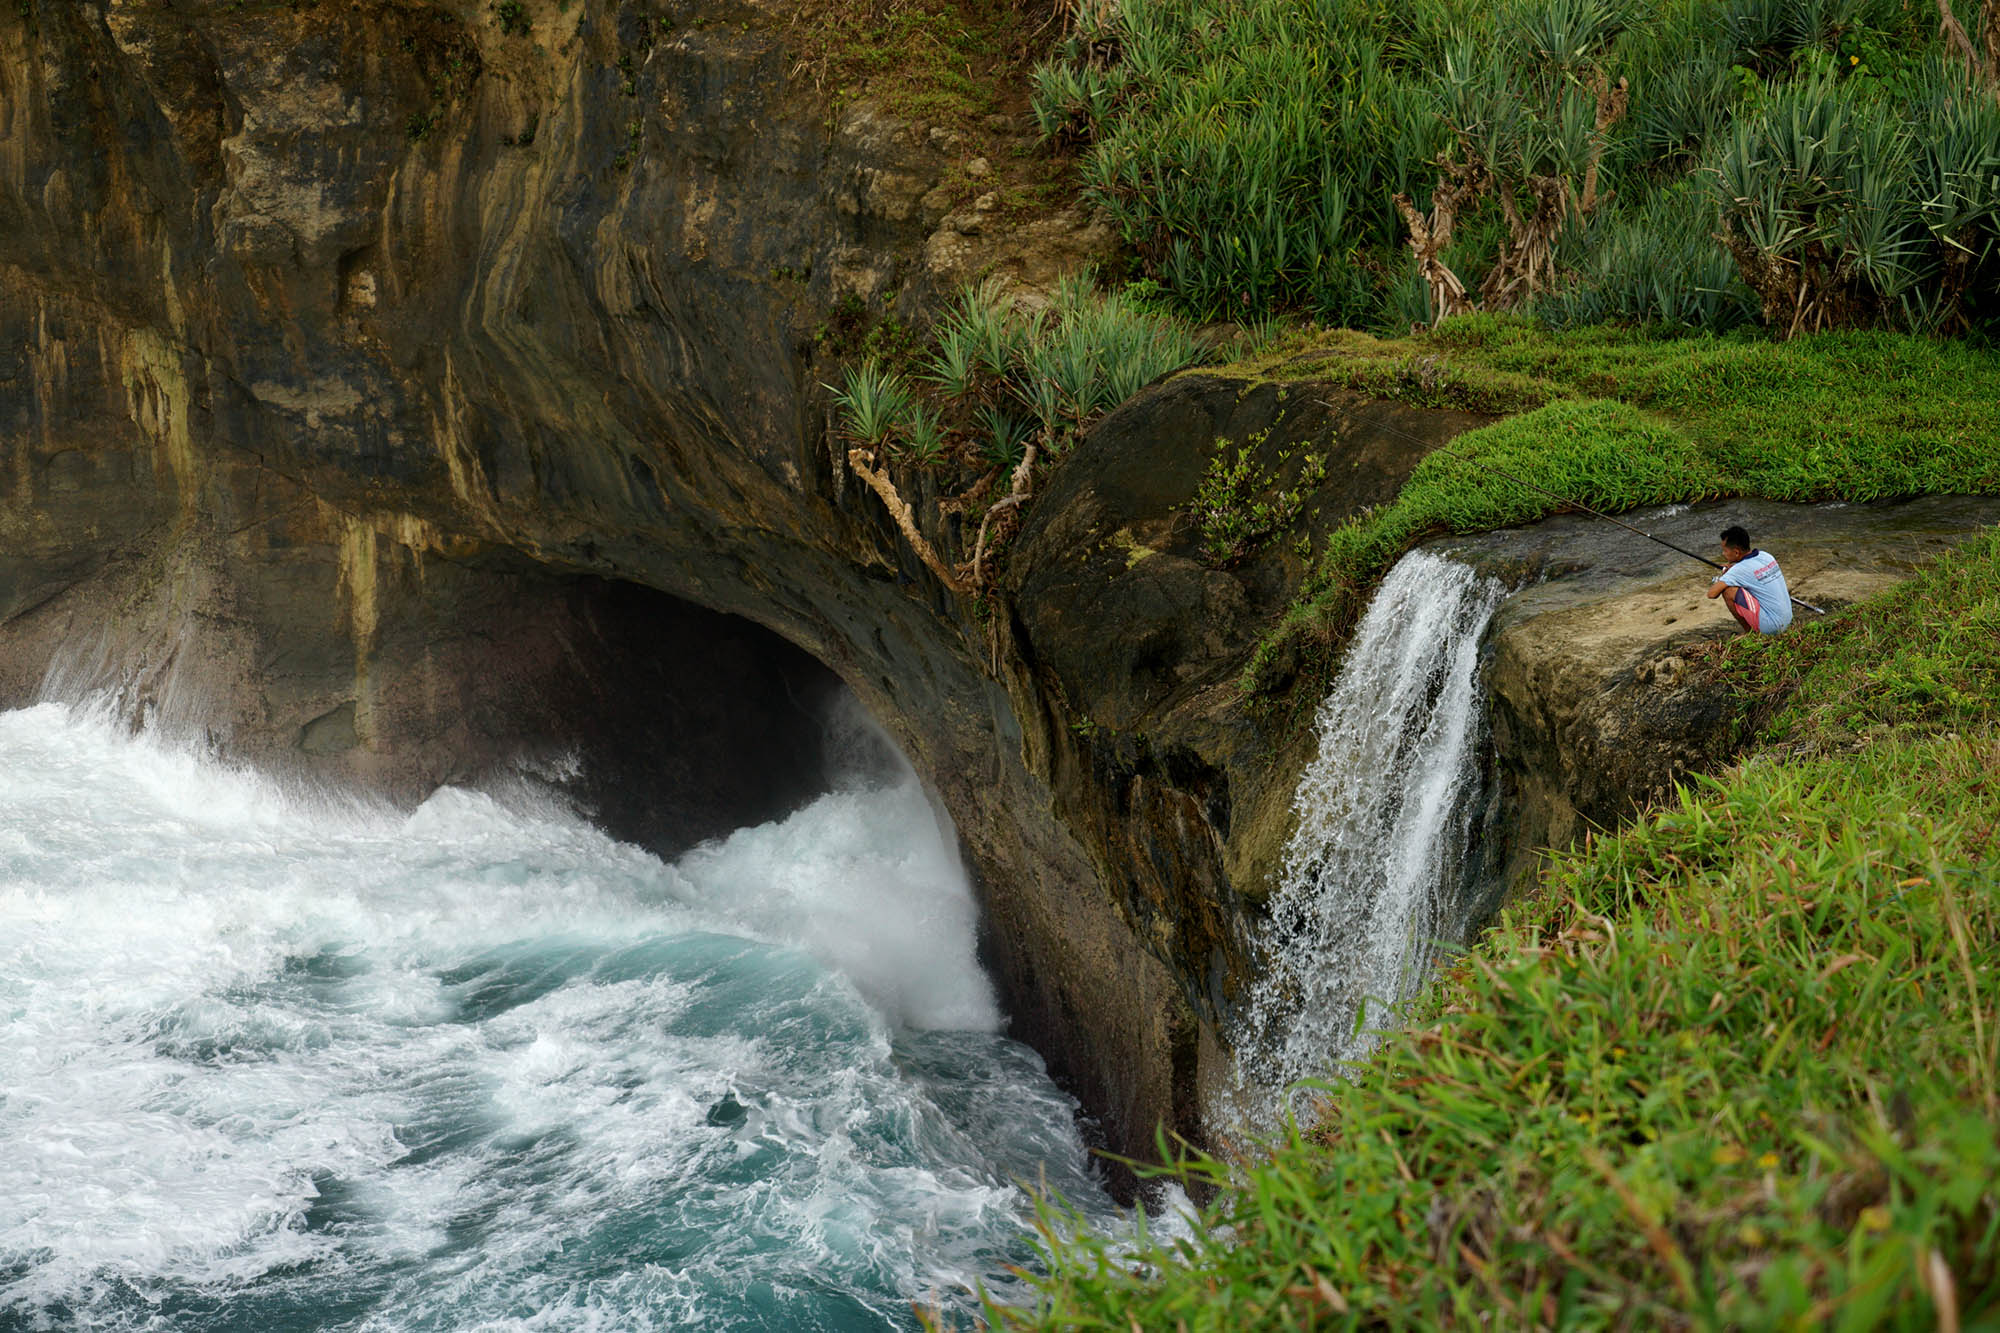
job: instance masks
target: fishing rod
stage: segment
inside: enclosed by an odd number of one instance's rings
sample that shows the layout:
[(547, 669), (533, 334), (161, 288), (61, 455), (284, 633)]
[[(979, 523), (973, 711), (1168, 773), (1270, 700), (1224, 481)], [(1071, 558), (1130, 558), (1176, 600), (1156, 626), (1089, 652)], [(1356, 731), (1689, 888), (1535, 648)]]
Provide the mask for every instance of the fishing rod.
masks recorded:
[(1724, 570), (1726, 566), (1580, 503), (1479, 460), (1440, 444), (1436, 449), (1453, 457), (1531, 489), (1566, 506), (1575, 508), (1717, 569)]
[[(1459, 452), (1440, 443), (1436, 449), (1453, 457), (1535, 491), (1564, 505), (1575, 508), (1720, 571), (1726, 568), (1719, 563), (1574, 500), (1560, 495), (1499, 468)], [(1825, 610), (1793, 595), (1793, 603), (1824, 616)]]
[[(1427, 446), (1535, 491), (1565, 506), (1575, 508), (1698, 561), (1720, 571), (1726, 567), (1710, 559), (1545, 488), (1455, 450), (1444, 444), (1433, 444), (1413, 434), (1386, 423), (1377, 423), (1376, 428), (1401, 436), (1415, 444)], [(1793, 596), (1789, 600), (1821, 616), (1828, 613), (1822, 608)], [(1317, 399), (1323, 407), (1333, 409), (1335, 405)]]

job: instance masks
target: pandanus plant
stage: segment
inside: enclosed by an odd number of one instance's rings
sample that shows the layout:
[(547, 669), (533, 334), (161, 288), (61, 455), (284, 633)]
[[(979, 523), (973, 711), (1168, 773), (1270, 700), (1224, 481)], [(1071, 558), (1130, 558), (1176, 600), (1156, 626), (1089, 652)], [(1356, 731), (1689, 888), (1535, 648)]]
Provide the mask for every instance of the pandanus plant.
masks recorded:
[(1711, 175), (1721, 211), (1723, 238), (1747, 285), (1758, 295), (1765, 320), (1786, 335), (1826, 328), (1899, 323), (1918, 284), (1935, 282), (1940, 255), (1914, 187), (1918, 144), (1902, 107), (1860, 96), (1852, 86), (1823, 76), (1781, 86), (1761, 109), (1737, 122)]
[(1905, 306), (1912, 326), (1942, 328), (1964, 325), (1969, 311), (1984, 302), (1989, 318), (2000, 295), (2000, 103), (1956, 69), (1940, 68), (1933, 72), (1928, 96), (1915, 117), (1921, 128), (1912, 147), (1911, 169), (1920, 218), (1935, 247), (1938, 280), (1933, 293), (1917, 286), (1905, 294)]
[[(1439, 175), (1427, 209), (1420, 210), (1405, 193), (1394, 198), (1408, 228), (1410, 250), (1429, 290), (1432, 320), (1477, 309), (1505, 310), (1531, 303), (1555, 283), (1557, 246), (1571, 225), (1585, 223), (1607, 199), (1601, 169), (1613, 129), (1623, 120), (1629, 104), (1627, 80), (1612, 81), (1603, 68), (1607, 45), (1620, 27), (1619, 10), (1601, 0), (1546, 0), (1524, 14), (1511, 42), (1484, 45), (1463, 37), (1445, 50), (1437, 93), (1439, 114), (1451, 130), (1454, 144), (1438, 158)], [(1475, 299), (1446, 257), (1460, 218), (1490, 200), (1498, 210), (1505, 230)]]
[(844, 436), (852, 443), (921, 463), (941, 461), (954, 437), (969, 441), (992, 462), (1012, 465), (1026, 440), (1036, 437), (1047, 452), (1059, 453), (1092, 422), (1160, 375), (1202, 359), (1205, 348), (1180, 321), (1145, 309), (1120, 294), (1097, 292), (1094, 276), (1086, 272), (1059, 281), (1047, 311), (1018, 309), (996, 281), (966, 287), (936, 326), (933, 345), (913, 384), (874, 360), (849, 369), (836, 396)]
[(872, 449), (885, 448), (894, 438), (900, 423), (907, 418), (912, 405), (909, 389), (900, 376), (871, 359), (846, 371), (842, 388), (834, 392), (835, 401), (841, 410), (844, 435), (853, 443)]
[(1555, 327), (1612, 322), (1722, 331), (1757, 319), (1757, 302), (1739, 278), (1733, 258), (1713, 239), (1716, 225), (1714, 202), (1695, 182), (1685, 182), (1638, 204), (1610, 210), (1564, 240), (1555, 261), (1569, 279), (1536, 303), (1535, 314)]

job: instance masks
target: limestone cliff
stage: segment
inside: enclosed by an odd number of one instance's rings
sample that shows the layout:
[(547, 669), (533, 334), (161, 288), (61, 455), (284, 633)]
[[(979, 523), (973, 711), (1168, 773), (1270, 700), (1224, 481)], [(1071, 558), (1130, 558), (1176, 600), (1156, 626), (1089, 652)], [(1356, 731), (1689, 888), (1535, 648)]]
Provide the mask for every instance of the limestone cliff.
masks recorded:
[[(1097, 892), (1090, 856), (1051, 812), (1047, 785), (1024, 765), (1014, 705), (988, 669), (988, 628), (933, 583), (825, 437), (816, 331), (845, 299), (881, 311), (988, 269), (1044, 280), (1104, 238), (1087, 216), (1059, 212), (1005, 237), (988, 234), (944, 181), (965, 135), (829, 102), (796, 68), (784, 38), (795, 7), (696, 3), (134, 0), (36, 2), (0, 13), (0, 629), (0, 686), (11, 703), (34, 691), (49, 660), (99, 662), (235, 748), (397, 787), (422, 788), (560, 730), (567, 717), (501, 720), (581, 674), (644, 696), (660, 676), (632, 654), (646, 627), (615, 626), (579, 578), (634, 584), (765, 625), (844, 679), (889, 727), (953, 812), (983, 886), (989, 951), (1020, 1033), (1039, 1045), (1125, 1148), (1141, 1148), (1172, 1109), (1175, 1056), (1191, 1031), (1164, 963), (1140, 947)], [(935, 485), (909, 477), (909, 494), (934, 518)]]
[[(1246, 655), (1298, 592), (1304, 564), (1289, 542), (1268, 543), (1221, 569), (1204, 559), (1190, 504), (1218, 448), (1242, 448), (1296, 480), (1307, 440), (1325, 468), (1301, 520), (1312, 537), (1395, 492), (1426, 447), (1486, 418), (1367, 400), (1333, 382), (1279, 387), (1190, 373), (1151, 387), (1114, 414), (1049, 475), (988, 594), (959, 598), (930, 575), (828, 436), (823, 328), (842, 311), (911, 311), (988, 268), (1033, 286), (1106, 244), (1103, 228), (1075, 209), (1001, 227), (967, 195), (962, 128), (895, 119), (864, 100), (835, 109), (787, 47), (794, 5), (640, 0), (33, 0), (0, 19), (0, 706), (31, 698), (54, 663), (72, 684), (123, 684), (134, 705), (279, 768), (376, 784), (404, 797), (511, 765), (579, 761), (605, 823), (663, 849), (780, 807), (810, 785), (818, 756), (778, 716), (838, 676), (893, 733), (954, 816), (982, 893), (985, 948), (1015, 1022), (1125, 1153), (1149, 1153), (1156, 1124), (1196, 1137), (1229, 1067), (1221, 1037), (1246, 984), (1247, 949), (1311, 737), (1284, 718), (1246, 709), (1235, 685)], [(1496, 765), (1519, 818), (1492, 836), (1496, 870), (1629, 805), (1722, 744), (1709, 704), (1628, 706), (1675, 670), (1674, 645), (1722, 623), (1666, 609), (1662, 568), (1619, 569), (1554, 530), (1492, 539), (1477, 555), (1548, 580), (1507, 614), (1494, 651)], [(974, 480), (945, 470), (895, 476), (948, 559), (964, 559), (971, 535), (939, 501)], [(1664, 622), (1587, 652), (1546, 630), (1592, 597)], [(1991, 517), (1940, 515), (1940, 534)]]

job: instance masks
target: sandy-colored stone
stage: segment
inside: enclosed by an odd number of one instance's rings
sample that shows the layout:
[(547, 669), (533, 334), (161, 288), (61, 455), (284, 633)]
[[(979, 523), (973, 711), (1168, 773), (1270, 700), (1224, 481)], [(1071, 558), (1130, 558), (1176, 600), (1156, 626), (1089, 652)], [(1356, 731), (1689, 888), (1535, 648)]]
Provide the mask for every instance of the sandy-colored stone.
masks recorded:
[[(1739, 633), (1719, 603), (1704, 596), (1715, 571), (1597, 519), (1570, 518), (1440, 544), (1525, 587), (1497, 615), (1488, 649), (1492, 728), (1505, 820), (1500, 841), (1485, 850), (1501, 881), (1515, 882), (1532, 867), (1541, 848), (1567, 845), (1592, 828), (1609, 827), (1672, 793), (1673, 785), (1730, 753), (1732, 705), (1686, 650)], [(1796, 595), (1832, 611), (1892, 587), (1922, 564), (2000, 518), (2000, 500), (1940, 498), (1881, 505), (1786, 506), (1761, 502), (1721, 502), (1631, 518), (1637, 527), (1716, 559), (1720, 528), (1741, 522), (1758, 545), (1778, 556)], [(1815, 618), (1801, 607), (1795, 626)]]

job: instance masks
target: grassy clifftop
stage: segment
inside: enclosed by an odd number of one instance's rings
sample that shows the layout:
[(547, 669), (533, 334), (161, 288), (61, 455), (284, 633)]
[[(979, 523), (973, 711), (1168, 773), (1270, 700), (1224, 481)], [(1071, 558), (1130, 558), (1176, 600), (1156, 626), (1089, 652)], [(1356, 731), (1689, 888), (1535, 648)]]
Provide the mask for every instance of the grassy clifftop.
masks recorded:
[(1039, 1309), (996, 1313), (1012, 1327), (1229, 1329), (1385, 1326), (1981, 1328), (2000, 1321), (2000, 634), (2000, 533), (1945, 559), (1899, 591), (1779, 639), (1734, 641), (1711, 665), (1716, 688), (1733, 690), (1759, 743), (1742, 764), (1624, 832), (1553, 860), (1538, 887), (1429, 989), (1412, 1020), (1351, 1083), (1328, 1089), (1321, 1126), (1239, 1169), (1198, 1158), (1189, 1171), (1228, 1187), (1199, 1237), (1132, 1256), (1091, 1235), (1053, 1240)]
[[(1281, 343), (1260, 358), (1224, 371), (1251, 379), (1347, 379), (1358, 389), (1405, 401), (1511, 415), (1455, 440), (1455, 451), (1594, 508), (1614, 513), (1649, 505), (1738, 496), (1786, 501), (1861, 500), (1930, 494), (2000, 492), (2000, 357), (1959, 343), (1882, 333), (1832, 333), (1779, 342), (1748, 333), (1667, 338), (1604, 326), (1555, 333), (1525, 319), (1471, 316), (1401, 340), (1344, 332)], [(1316, 559), (1298, 601), (1253, 658), (1245, 677), (1253, 693), (1272, 689), (1275, 663), (1308, 663), (1308, 684), (1324, 677), (1380, 574), (1414, 542), (1447, 532), (1473, 532), (1532, 521), (1560, 510), (1558, 502), (1449, 454), (1435, 452), (1420, 465), (1395, 501), (1335, 531)]]

